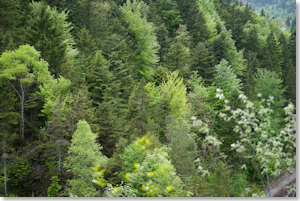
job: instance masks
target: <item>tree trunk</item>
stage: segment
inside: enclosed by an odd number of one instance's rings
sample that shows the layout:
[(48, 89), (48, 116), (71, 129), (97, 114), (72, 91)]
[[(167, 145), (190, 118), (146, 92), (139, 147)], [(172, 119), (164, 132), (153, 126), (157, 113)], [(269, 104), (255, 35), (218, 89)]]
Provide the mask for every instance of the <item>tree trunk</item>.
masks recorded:
[(141, 138), (143, 135), (143, 131), (144, 133), (143, 128), (143, 118), (144, 108), (143, 95), (142, 97), (142, 108), (141, 121), (141, 125), (142, 123), (141, 128)]
[(23, 86), (21, 80), (20, 80), (21, 96), (21, 117), (20, 126), (21, 138), (21, 142), (25, 141), (24, 140), (24, 99), (25, 99), (24, 95), (24, 91)]
[(5, 142), (5, 137), (4, 139), (4, 148), (3, 146), (4, 150), (3, 149), (4, 153), (3, 151), (4, 165), (4, 197), (8, 196), (7, 195), (7, 187), (6, 172), (6, 149), (5, 145), (6, 147)]
[(58, 172), (61, 173), (62, 172), (61, 163), (61, 150), (60, 149), (61, 145), (59, 142), (59, 148), (58, 153), (59, 151), (58, 155), (59, 153), (59, 165)]

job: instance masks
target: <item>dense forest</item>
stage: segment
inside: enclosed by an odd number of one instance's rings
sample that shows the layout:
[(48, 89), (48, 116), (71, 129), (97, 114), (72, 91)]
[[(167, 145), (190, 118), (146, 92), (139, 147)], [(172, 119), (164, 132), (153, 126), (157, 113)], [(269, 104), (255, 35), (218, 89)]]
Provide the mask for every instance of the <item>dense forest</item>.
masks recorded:
[[(252, 197), (271, 196), (270, 187), (282, 174), (296, 167), (296, 22), (294, 17), (294, 29), (281, 30), (275, 19), (263, 12), (257, 13), (250, 4), (235, 0), (48, 0), (41, 1), (20, 0), (0, 0), (0, 139), (1, 153), (0, 196), (5, 197), (141, 197), (145, 196), (160, 197)], [(284, 4), (288, 13), (293, 12), (295, 1), (277, 1), (276, 8)], [(296, 190), (293, 185), (286, 188), (291, 196)], [(260, 7), (261, 1), (253, 1)]]
[(265, 11), (266, 15), (270, 17), (286, 19), (289, 18), (291, 21), (295, 16), (296, 18), (296, 0), (247, 0), (247, 2), (251, 4), (252, 8), (258, 12), (260, 12), (262, 8)]

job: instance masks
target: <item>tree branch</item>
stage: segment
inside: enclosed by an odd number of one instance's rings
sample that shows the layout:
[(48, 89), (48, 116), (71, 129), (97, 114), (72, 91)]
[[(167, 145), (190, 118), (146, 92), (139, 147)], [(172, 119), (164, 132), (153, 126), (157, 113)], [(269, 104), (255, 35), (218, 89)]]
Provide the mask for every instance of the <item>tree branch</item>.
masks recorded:
[(20, 98), (21, 99), (22, 99), (21, 95), (19, 93), (16, 89), (10, 82), (7, 78), (8, 83), (12, 86), (12, 87), (18, 95)]

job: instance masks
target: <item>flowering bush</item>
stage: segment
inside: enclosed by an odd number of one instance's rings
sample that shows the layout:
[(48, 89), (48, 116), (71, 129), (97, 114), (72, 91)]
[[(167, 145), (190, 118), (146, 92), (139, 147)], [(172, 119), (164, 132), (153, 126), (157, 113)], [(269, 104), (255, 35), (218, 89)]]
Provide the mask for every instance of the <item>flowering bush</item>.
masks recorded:
[(269, 187), (280, 174), (286, 169), (290, 171), (296, 164), (296, 115), (294, 112), (294, 107), (291, 102), (287, 107), (284, 108), (286, 116), (285, 120), (285, 124), (279, 132), (275, 132), (271, 125), (271, 114), (272, 112), (271, 105), (275, 99), (270, 95), (268, 100), (261, 98), (262, 94), (257, 94), (258, 98), (260, 98), (260, 102), (257, 103), (257, 106), (247, 98), (244, 94), (240, 94), (239, 97), (245, 105), (245, 109), (232, 109), (229, 104), (229, 101), (225, 99), (221, 89), (217, 89), (216, 97), (225, 102), (225, 108), (228, 112), (227, 114), (223, 113), (218, 114), (226, 121), (234, 120), (236, 124), (233, 132), (239, 133), (241, 140), (231, 145), (231, 147), (246, 158), (250, 158), (253, 163), (260, 178), (265, 191), (270, 190)]

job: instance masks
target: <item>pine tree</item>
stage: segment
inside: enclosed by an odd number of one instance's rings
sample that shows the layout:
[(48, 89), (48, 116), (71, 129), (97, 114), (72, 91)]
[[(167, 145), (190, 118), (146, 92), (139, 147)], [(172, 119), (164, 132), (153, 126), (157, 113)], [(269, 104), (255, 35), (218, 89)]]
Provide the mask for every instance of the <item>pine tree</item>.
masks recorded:
[(146, 83), (145, 79), (142, 78), (141, 80), (131, 93), (128, 104), (128, 108), (127, 117), (129, 125), (129, 129), (132, 133), (133, 130), (135, 133), (139, 133), (141, 137), (147, 133), (147, 124), (149, 120), (149, 105), (148, 105), (151, 100), (149, 96), (148, 95), (148, 91), (145, 87)]
[(243, 80), (244, 86), (243, 91), (244, 91), (246, 96), (251, 100), (254, 100), (257, 96), (257, 94), (255, 94), (254, 89), (255, 84), (254, 75), (256, 73), (256, 69), (260, 67), (259, 61), (258, 61), (257, 57), (257, 53), (251, 52), (253, 51), (248, 51), (245, 55), (247, 62), (246, 68), (244, 82)]
[(198, 71), (198, 73), (204, 80), (207, 86), (208, 85), (212, 84), (212, 79), (214, 71), (214, 64), (215, 64), (213, 55), (211, 53), (204, 43), (200, 42), (199, 42), (195, 48), (191, 50), (191, 60), (192, 58), (191, 66), (191, 70), (196, 71)]
[(101, 103), (100, 103), (96, 110), (95, 115), (97, 119), (97, 124), (99, 127), (97, 142), (103, 146), (103, 150), (102, 153), (108, 157), (110, 157), (113, 155), (114, 147), (118, 140), (119, 139), (123, 136), (123, 133), (121, 127), (121, 123), (122, 123), (121, 119), (117, 117), (116, 111), (118, 110), (118, 106), (114, 104), (110, 101), (105, 100)]
[(291, 32), (292, 32), (296, 30), (296, 16), (295, 16), (292, 21), (291, 24), (291, 28), (290, 26)]
[(8, 193), (7, 188), (8, 178), (7, 163), (7, 159), (8, 159), (11, 152), (13, 151), (12, 142), (16, 137), (16, 135), (14, 132), (14, 128), (18, 123), (19, 118), (19, 114), (15, 111), (15, 107), (17, 106), (17, 99), (16, 95), (12, 92), (11, 87), (8, 82), (4, 79), (0, 79), (0, 87), (2, 90), (0, 96), (0, 139), (1, 137), (0, 145), (2, 152), (3, 153), (1, 158), (3, 162), (4, 184), (4, 190), (3, 195), (6, 197)]
[(193, 9), (195, 13), (195, 16), (192, 16), (190, 28), (188, 25), (188, 29), (190, 30), (191, 37), (192, 35), (194, 45), (198, 44), (198, 42), (202, 42), (206, 41), (209, 37), (210, 34), (206, 25), (206, 21), (204, 17), (204, 15), (202, 11), (199, 11), (198, 5), (196, 3)]
[(193, 134), (189, 133), (189, 128), (186, 122), (170, 118), (167, 127), (166, 137), (167, 137), (169, 145), (171, 149), (170, 153), (170, 157), (172, 161), (172, 163), (176, 169), (176, 171), (181, 178), (183, 180), (188, 177), (194, 176), (196, 172), (195, 166), (196, 152), (196, 145)]
[(288, 16), (285, 22), (285, 24), (289, 27), (291, 25), (290, 20), (290, 16)]
[(295, 67), (292, 63), (292, 59), (291, 61), (290, 59), (286, 66), (286, 71), (287, 69), (286, 76), (284, 78), (284, 86), (288, 87), (287, 88), (285, 92), (285, 97), (287, 100), (291, 100), (291, 101), (296, 107), (296, 65)]
[(34, 46), (40, 53), (42, 58), (48, 62), (50, 67), (50, 72), (57, 76), (60, 71), (60, 65), (65, 61), (66, 51), (71, 39), (70, 30), (71, 30), (70, 25), (66, 20), (68, 16), (63, 12), (60, 13), (56, 8), (52, 8), (43, 2), (32, 2), (30, 5), (31, 9), (30, 18), (25, 25), (28, 27), (25, 33), (25, 42), (29, 44)]
[(87, 81), (91, 97), (95, 106), (103, 101), (104, 97), (104, 93), (108, 93), (110, 94), (108, 97), (109, 99), (113, 97), (118, 97), (119, 95), (119, 89), (118, 87), (120, 83), (117, 83), (112, 72), (110, 71), (109, 70), (109, 63), (104, 57), (101, 53), (100, 51), (97, 51), (90, 62), (90, 67), (87, 73)]
[(271, 31), (267, 38), (266, 45), (264, 48), (265, 53), (264, 58), (262, 63), (262, 67), (275, 72), (279, 74), (280, 72), (281, 74), (281, 67), (283, 60), (281, 47), (273, 31)]
[(172, 42), (170, 44), (170, 48), (164, 60), (165, 60), (164, 66), (165, 66), (170, 70), (172, 71), (177, 70), (180, 72), (180, 76), (187, 78), (190, 72), (189, 73), (190, 57), (190, 51), (191, 37), (190, 37), (188, 32), (186, 29), (186, 25), (180, 25), (178, 30), (176, 31), (176, 35)]
[(169, 46), (170, 41), (168, 37), (168, 31), (165, 25), (163, 24), (161, 24), (156, 30), (157, 40), (160, 46), (160, 48), (158, 52), (159, 57), (160, 61), (160, 62), (164, 62), (164, 58), (167, 53)]
[(135, 75), (139, 78), (143, 77), (147, 77), (151, 75), (153, 66), (158, 60), (158, 56), (155, 54), (158, 52), (159, 46), (157, 42), (155, 34), (154, 35), (155, 29), (153, 23), (147, 22), (146, 16), (144, 16), (142, 12), (146, 5), (142, 2), (127, 0), (127, 2), (120, 8), (122, 12), (125, 21), (128, 25), (129, 34), (131, 37), (131, 48), (133, 52), (131, 58), (135, 66), (134, 71)]
[(78, 34), (78, 39), (75, 40), (76, 44), (76, 46), (81, 53), (82, 54), (87, 57), (91, 56), (92, 53), (97, 50), (96, 44), (91, 35), (90, 35), (88, 30), (83, 27)]

